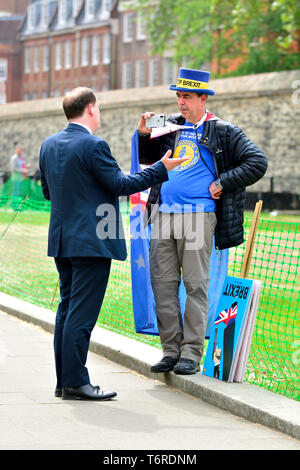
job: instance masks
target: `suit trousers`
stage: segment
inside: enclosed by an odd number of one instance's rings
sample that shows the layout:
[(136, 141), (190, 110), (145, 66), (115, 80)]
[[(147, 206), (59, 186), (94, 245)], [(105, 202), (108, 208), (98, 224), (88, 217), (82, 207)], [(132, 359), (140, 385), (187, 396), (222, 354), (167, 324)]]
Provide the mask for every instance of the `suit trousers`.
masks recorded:
[(86, 362), (91, 334), (98, 318), (105, 293), (109, 277), (111, 262), (111, 258), (93, 257), (56, 257), (55, 261), (60, 281), (60, 302), (57, 310), (54, 335), (54, 349), (57, 380), (57, 387), (76, 387), (90, 383)]
[[(209, 263), (213, 240), (213, 236), (216, 224), (216, 217), (214, 212), (192, 213), (163, 213), (159, 212), (153, 224), (150, 246), (150, 275), (155, 301), (159, 332), (164, 356), (169, 356), (177, 359), (181, 357), (194, 360), (199, 362), (202, 357), (208, 318)], [(182, 315), (178, 292), (182, 277), (187, 294), (184, 311), (184, 315)]]

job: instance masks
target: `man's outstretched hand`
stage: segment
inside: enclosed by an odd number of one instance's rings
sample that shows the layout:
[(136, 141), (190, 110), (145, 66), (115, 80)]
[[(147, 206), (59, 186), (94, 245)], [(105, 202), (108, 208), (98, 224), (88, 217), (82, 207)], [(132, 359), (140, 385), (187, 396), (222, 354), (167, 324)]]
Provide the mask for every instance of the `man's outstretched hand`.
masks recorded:
[(182, 163), (190, 159), (190, 157), (174, 158), (168, 158), (171, 156), (172, 152), (171, 150), (168, 150), (165, 154), (161, 160), (161, 161), (165, 166), (167, 171), (173, 170), (174, 168), (178, 166)]

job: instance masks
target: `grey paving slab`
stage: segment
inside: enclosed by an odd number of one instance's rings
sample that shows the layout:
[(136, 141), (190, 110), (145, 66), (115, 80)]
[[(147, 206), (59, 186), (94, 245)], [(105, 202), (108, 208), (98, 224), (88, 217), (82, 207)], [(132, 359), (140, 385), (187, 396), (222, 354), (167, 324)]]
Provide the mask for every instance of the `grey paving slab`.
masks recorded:
[(300, 441), (277, 431), (234, 415), (185, 392), (158, 380), (154, 377), (148, 377), (93, 352), (88, 353), (88, 367), (93, 383), (98, 384), (106, 390), (115, 390), (119, 394), (115, 400), (103, 403), (67, 401), (54, 397), (55, 378), (53, 354), (53, 334), (42, 328), (0, 311), (0, 450), (138, 450), (142, 449), (161, 450), (211, 450), (216, 449), (271, 450), (300, 450)]

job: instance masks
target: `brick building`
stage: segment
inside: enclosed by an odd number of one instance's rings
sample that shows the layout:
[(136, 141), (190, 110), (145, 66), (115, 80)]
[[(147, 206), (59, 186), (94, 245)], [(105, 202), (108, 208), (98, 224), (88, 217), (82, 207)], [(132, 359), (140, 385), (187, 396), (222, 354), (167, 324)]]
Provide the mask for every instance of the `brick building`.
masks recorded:
[(172, 83), (176, 81), (178, 68), (172, 62), (172, 57), (170, 51), (165, 53), (163, 56), (150, 54), (151, 47), (146, 35), (142, 17), (134, 8), (134, 1), (115, 2), (111, 15), (112, 58), (112, 82), (113, 88), (119, 89), (130, 88), (137, 88), (147, 86), (153, 86)]
[(23, 99), (36, 99), (63, 95), (68, 90), (80, 84), (91, 87), (96, 91), (110, 88), (109, 51), (110, 44), (109, 25), (110, 7), (111, 1), (87, 0), (43, 0), (33, 2), (28, 8), (19, 36), (23, 51)]
[(176, 71), (170, 57), (151, 56), (149, 43), (144, 32), (142, 20), (134, 9), (127, 8), (135, 2), (129, 1), (122, 2), (114, 0), (32, 0), (29, 4), (18, 34), (19, 47), (22, 53), (21, 68), (22, 79), (18, 88), (18, 100), (38, 99), (63, 95), (69, 90), (78, 85), (88, 86), (95, 91), (102, 91), (113, 89), (152, 86), (171, 82), (175, 79)]
[(30, 4), (31, 0), (0, 0), (0, 104), (18, 100), (20, 96), (19, 92), (21, 87), (22, 73), (21, 67), (22, 55), (20, 44), (17, 40), (17, 34), (27, 7)]

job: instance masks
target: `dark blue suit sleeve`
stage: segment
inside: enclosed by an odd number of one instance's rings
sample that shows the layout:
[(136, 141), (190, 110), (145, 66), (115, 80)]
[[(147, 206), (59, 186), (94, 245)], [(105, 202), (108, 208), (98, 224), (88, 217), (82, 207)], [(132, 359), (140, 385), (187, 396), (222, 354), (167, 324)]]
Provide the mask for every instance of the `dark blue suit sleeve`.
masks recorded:
[(39, 159), (39, 165), (41, 182), (41, 186), (43, 194), (45, 198), (45, 199), (50, 200), (50, 194), (48, 186), (44, 175), (43, 162), (43, 158), (42, 151), (43, 147), (41, 147)]
[(90, 156), (89, 165), (93, 174), (100, 184), (104, 186), (107, 190), (116, 195), (120, 196), (133, 194), (144, 190), (150, 187), (168, 180), (168, 173), (163, 163), (159, 161), (153, 165), (153, 166), (133, 175), (125, 175), (112, 155), (109, 146), (105, 141), (102, 140), (97, 143), (94, 154)]

